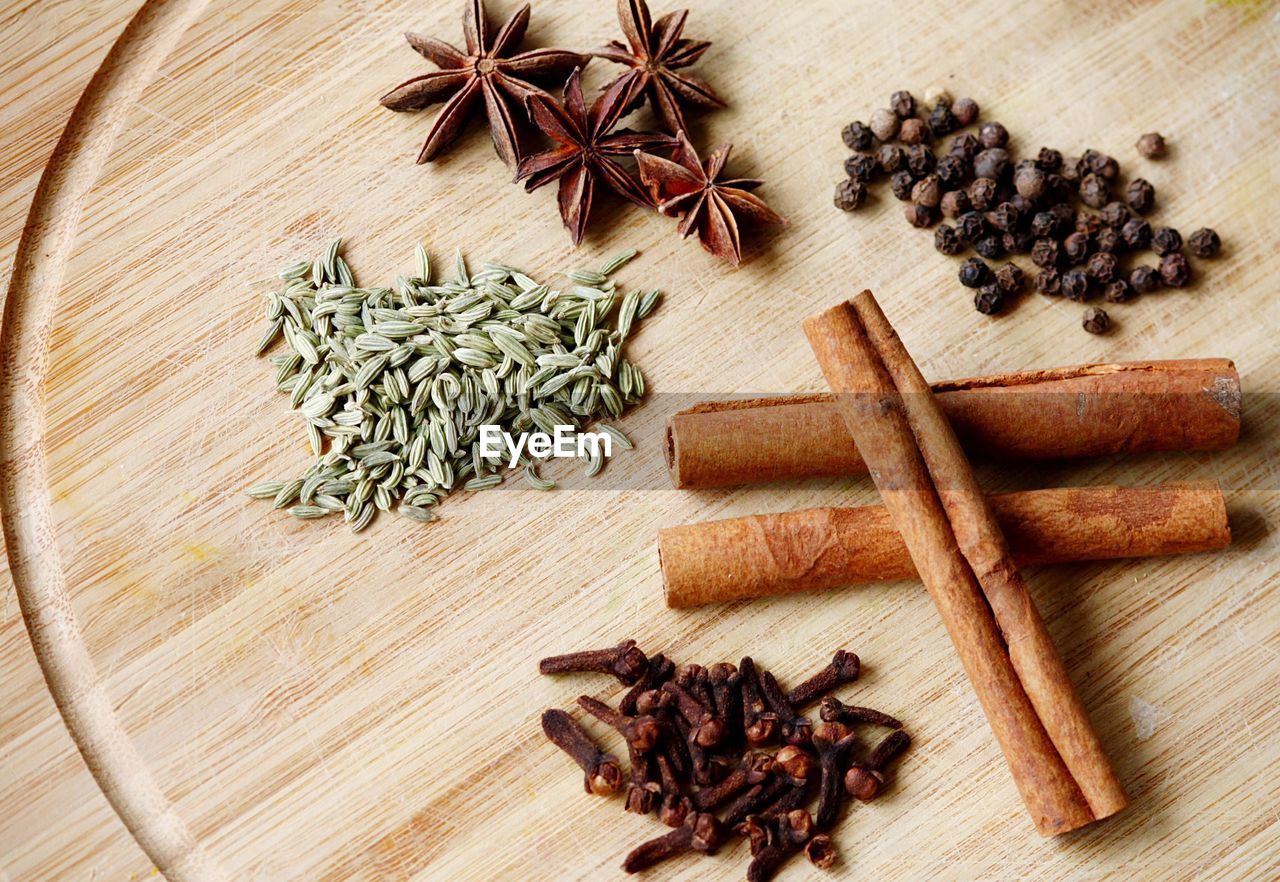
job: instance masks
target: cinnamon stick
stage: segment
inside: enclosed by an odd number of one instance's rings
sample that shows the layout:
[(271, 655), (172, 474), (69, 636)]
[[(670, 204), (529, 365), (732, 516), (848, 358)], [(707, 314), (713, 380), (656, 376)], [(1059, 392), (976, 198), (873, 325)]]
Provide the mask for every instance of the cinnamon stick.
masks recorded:
[(866, 460), (889, 513), (941, 615), (1000, 744), (1037, 829), (1044, 834), (1067, 832), (1119, 811), (1127, 800), (1029, 595), (956, 436), (921, 375), (868, 291), (853, 300), (806, 321), (805, 330), (848, 430)]
[[(983, 459), (1065, 459), (1144, 451), (1221, 449), (1236, 443), (1240, 427), (1240, 390), (1238, 372), (1228, 358), (1085, 365), (996, 375), (934, 384), (932, 389), (966, 451)], [(679, 488), (706, 488), (789, 479), (866, 473), (866, 468), (855, 446), (850, 443), (834, 398), (827, 394), (705, 403), (676, 413), (667, 422), (666, 457), (673, 484)]]
[[(662, 530), (659, 534), (659, 554), (668, 607), (678, 608), (808, 591), (823, 591), (858, 583), (913, 578), (917, 576), (907, 549), (883, 505), (852, 508), (818, 508), (697, 523)], [(1135, 488), (1110, 486), (1047, 489), (993, 496), (989, 501), (997, 521), (1007, 537), (1018, 566), (1190, 553), (1225, 548), (1232, 541), (1223, 496), (1217, 482), (1200, 481)]]

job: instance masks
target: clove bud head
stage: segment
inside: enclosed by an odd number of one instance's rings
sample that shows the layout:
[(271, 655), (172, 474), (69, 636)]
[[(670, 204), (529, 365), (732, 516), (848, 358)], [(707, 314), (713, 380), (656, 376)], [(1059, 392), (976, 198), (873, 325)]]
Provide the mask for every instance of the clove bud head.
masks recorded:
[(849, 795), (861, 801), (866, 802), (870, 801), (878, 795), (885, 781), (884, 776), (879, 772), (860, 764), (854, 764), (845, 775), (844, 783), (846, 791)]
[(828, 869), (834, 864), (837, 854), (830, 836), (824, 834), (820, 834), (811, 838), (805, 845), (805, 853), (810, 862), (819, 869)]

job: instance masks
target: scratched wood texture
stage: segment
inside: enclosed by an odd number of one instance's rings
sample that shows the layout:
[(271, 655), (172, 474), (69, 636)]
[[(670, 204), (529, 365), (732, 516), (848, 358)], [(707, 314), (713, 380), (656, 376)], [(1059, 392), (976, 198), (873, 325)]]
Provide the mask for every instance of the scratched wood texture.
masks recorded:
[[(594, 677), (538, 678), (535, 658), (630, 636), (683, 662), (754, 656), (786, 680), (818, 666), (839, 645), (860, 652), (868, 672), (849, 695), (903, 716), (917, 742), (887, 797), (851, 812), (836, 836), (844, 857), (833, 878), (1264, 879), (1280, 874), (1280, 661), (1275, 434), (1280, 423), (1277, 273), (1278, 6), (1264, 3), (952, 4), (823, 0), (778, 10), (767, 0), (698, 2), (688, 32), (716, 42), (700, 66), (731, 106), (696, 123), (697, 142), (735, 141), (734, 167), (768, 179), (762, 194), (793, 223), (783, 234), (752, 238), (747, 265), (735, 272), (673, 236), (670, 221), (610, 204), (576, 256), (559, 226), (552, 192), (523, 195), (476, 128), (435, 168), (412, 164), (431, 115), (390, 115), (375, 102), (385, 88), (427, 69), (399, 37), (406, 27), (460, 40), (460, 2), (233, 0), (205, 7), (128, 114), (87, 201), (58, 301), (43, 397), (55, 535), (87, 644), (120, 720), (157, 781), (207, 850), (238, 880), (612, 879), (626, 850), (663, 828), (582, 793), (579, 773), (538, 734), (540, 710), (619, 690)], [(1236, 545), (1219, 555), (1061, 567), (1030, 574), (1033, 591), (1134, 801), (1125, 814), (1069, 837), (1046, 841), (1035, 834), (930, 602), (918, 585), (902, 583), (678, 613), (664, 609), (654, 541), (658, 527), (714, 517), (875, 499), (865, 479), (685, 494), (668, 489), (656, 440), (677, 395), (816, 390), (822, 384), (799, 330), (802, 318), (865, 286), (874, 289), (928, 376), (944, 377), (1093, 360), (1233, 356), (1246, 387), (1244, 440), (1228, 453), (1148, 456), (980, 473), (989, 489), (1217, 477), (1228, 495)], [(446, 258), (457, 248), (545, 273), (631, 245), (643, 251), (622, 278), (669, 292), (631, 349), (656, 395), (620, 422), (640, 444), (613, 464), (609, 483), (545, 494), (518, 488), (447, 502), (442, 522), (423, 528), (386, 516), (357, 538), (339, 524), (295, 522), (241, 496), (243, 486), (305, 466), (304, 438), (253, 347), (274, 269), (341, 234), (358, 277), (374, 282), (408, 269), (418, 239)], [(829, 199), (845, 153), (837, 132), (902, 86), (920, 91), (933, 82), (974, 97), (1026, 147), (1101, 148), (1157, 185), (1160, 218), (1184, 229), (1214, 225), (1227, 246), (1194, 287), (1114, 308), (1115, 334), (1095, 338), (1078, 329), (1080, 307), (1031, 297), (998, 321), (979, 317), (928, 236), (906, 228), (884, 187), (856, 217), (835, 213)], [(0, 622), (0, 882), (148, 879), (155, 871), (96, 788), (48, 695), (8, 583)], [(75, 102), (139, 3), (8, 3), (0, 7), (0, 266), (9, 271), (39, 174)], [(588, 48), (617, 33), (610, 3), (544, 0), (535, 8), (529, 43)], [(681, 859), (652, 874), (663, 879), (741, 879), (747, 855), (739, 845), (716, 859)], [(1140, 162), (1131, 144), (1150, 128), (1170, 137), (1168, 161)], [(797, 862), (782, 879), (824, 878)]]

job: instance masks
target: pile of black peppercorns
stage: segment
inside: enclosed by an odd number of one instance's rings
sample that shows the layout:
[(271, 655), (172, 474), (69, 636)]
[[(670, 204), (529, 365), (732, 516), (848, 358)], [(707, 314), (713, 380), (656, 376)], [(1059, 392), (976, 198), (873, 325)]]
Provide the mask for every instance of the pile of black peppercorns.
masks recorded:
[[(1058, 150), (1042, 147), (1034, 158), (1013, 159), (1007, 130), (1000, 122), (979, 122), (979, 106), (969, 97), (954, 101), (942, 90), (926, 94), (927, 110), (906, 90), (893, 93), (889, 107), (873, 112), (868, 123), (852, 122), (841, 131), (844, 142), (854, 153), (844, 163), (848, 178), (836, 186), (834, 204), (844, 211), (854, 211), (865, 202), (871, 182), (886, 176), (895, 197), (905, 202), (906, 221), (919, 228), (934, 227), (935, 248), (944, 254), (957, 257), (970, 248), (979, 256), (966, 259), (959, 270), (960, 283), (975, 290), (974, 307), (986, 316), (1000, 313), (1025, 287), (1024, 271), (1007, 257), (1026, 254), (1038, 269), (1033, 283), (1040, 293), (1084, 303), (1098, 297), (1117, 304), (1164, 287), (1181, 288), (1190, 283), (1191, 271), (1178, 230), (1165, 226), (1154, 227), (1143, 217), (1154, 209), (1155, 189), (1147, 180), (1135, 176), (1121, 190), (1119, 164), (1111, 157), (1089, 148), (1078, 159), (1064, 158)], [(1222, 247), (1216, 231), (1203, 227), (1187, 238), (1186, 247), (1197, 258), (1212, 258)], [(1081, 325), (1091, 333), (1105, 333), (1111, 322), (1103, 308), (1087, 308)], [(1136, 149), (1147, 159), (1164, 155), (1165, 143), (1158, 133), (1140, 137)], [(1120, 256), (1150, 250), (1160, 257), (1159, 266), (1135, 265), (1126, 272), (1120, 267)], [(936, 156), (930, 145), (951, 135), (945, 156)], [(986, 261), (1007, 260), (996, 270)], [(959, 131), (976, 125), (976, 131)]]

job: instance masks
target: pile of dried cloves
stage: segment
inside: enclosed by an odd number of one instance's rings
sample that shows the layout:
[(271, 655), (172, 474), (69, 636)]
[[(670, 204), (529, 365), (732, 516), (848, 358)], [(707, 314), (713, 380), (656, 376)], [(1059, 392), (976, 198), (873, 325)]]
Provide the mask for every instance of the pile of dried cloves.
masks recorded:
[[(898, 719), (870, 708), (847, 705), (827, 693), (859, 677), (859, 656), (840, 649), (827, 666), (788, 691), (747, 656), (739, 664), (677, 665), (660, 653), (650, 658), (630, 639), (614, 647), (552, 657), (540, 661), (540, 673), (596, 672), (611, 675), (629, 687), (616, 708), (589, 696), (578, 697), (579, 708), (621, 734), (629, 752), (630, 772), (625, 774), (618, 758), (601, 748), (579, 721), (560, 709), (547, 710), (542, 717), (544, 734), (582, 767), (586, 792), (605, 796), (625, 789), (625, 809), (631, 813), (656, 815), (672, 831), (639, 845), (624, 859), (623, 870), (634, 874), (684, 852), (713, 853), (736, 834), (748, 838), (752, 858), (746, 877), (751, 882), (770, 879), (788, 859), (803, 852), (815, 866), (832, 866), (837, 855), (830, 836), (845, 794), (865, 802), (877, 797), (885, 785), (889, 766), (911, 744)], [(892, 730), (859, 759), (853, 758), (863, 725)], [(816, 725), (800, 711), (820, 701)]]

